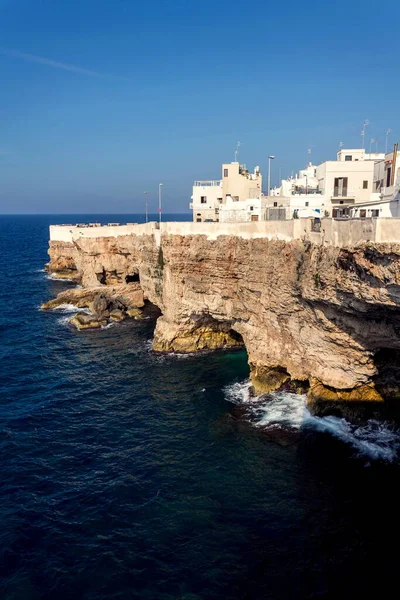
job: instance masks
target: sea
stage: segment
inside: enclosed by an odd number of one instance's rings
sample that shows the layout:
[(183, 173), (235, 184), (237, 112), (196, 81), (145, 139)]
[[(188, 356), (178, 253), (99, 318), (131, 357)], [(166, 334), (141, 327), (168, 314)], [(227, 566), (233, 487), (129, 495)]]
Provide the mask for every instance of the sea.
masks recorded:
[[(251, 393), (246, 351), (242, 350), (186, 355), (156, 355), (151, 348), (155, 320), (129, 320), (95, 331), (76, 331), (68, 324), (74, 307), (43, 312), (40, 304), (72, 286), (72, 282), (53, 280), (46, 272), (49, 223), (144, 221), (142, 215), (0, 216), (0, 598), (8, 600), (217, 600), (391, 598), (398, 584), (400, 436), (397, 422), (377, 413), (346, 418), (340, 415), (315, 416), (307, 409), (305, 396), (282, 392), (256, 398)], [(166, 220), (188, 220), (188, 215), (163, 215)]]

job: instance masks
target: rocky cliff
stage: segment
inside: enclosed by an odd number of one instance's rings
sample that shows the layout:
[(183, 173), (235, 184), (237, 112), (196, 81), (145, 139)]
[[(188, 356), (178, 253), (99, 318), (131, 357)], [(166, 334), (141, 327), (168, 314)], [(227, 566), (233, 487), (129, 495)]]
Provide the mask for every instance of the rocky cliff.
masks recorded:
[(300, 240), (286, 242), (262, 238), (249, 239), (233, 236), (220, 236), (213, 241), (202, 235), (163, 235), (159, 246), (153, 235), (131, 235), (114, 238), (82, 238), (72, 243), (50, 242), (48, 270), (53, 273), (72, 274), (84, 287), (125, 285), (139, 281), (145, 299), (158, 306), (162, 313), (157, 322), (153, 344), (154, 350), (186, 352), (244, 344), (247, 349), (254, 387), (258, 392), (275, 390), (286, 384), (309, 386), (309, 399), (352, 400), (381, 400), (385, 397), (400, 397), (398, 370), (400, 343), (400, 245), (368, 244), (346, 248), (316, 245)]

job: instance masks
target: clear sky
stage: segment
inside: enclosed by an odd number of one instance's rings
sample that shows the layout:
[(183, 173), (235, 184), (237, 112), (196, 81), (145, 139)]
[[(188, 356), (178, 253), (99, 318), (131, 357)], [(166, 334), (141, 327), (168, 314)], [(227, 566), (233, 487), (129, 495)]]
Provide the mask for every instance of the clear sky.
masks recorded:
[(314, 163), (333, 158), (341, 140), (346, 147), (359, 147), (362, 122), (369, 119), (366, 137), (367, 150), (371, 138), (379, 137), (378, 149), (385, 149), (385, 130), (391, 128), (390, 143), (400, 140), (400, 2), (396, 0), (297, 1), (151, 0), (0, 0), (0, 213), (143, 212), (143, 191), (149, 191), (150, 210), (155, 209), (158, 183), (163, 182), (165, 212), (187, 212), (193, 180), (220, 178), (220, 163), (233, 161), (237, 141), (241, 142), (239, 160), (250, 168), (258, 164), (265, 174), (268, 153), (276, 155), (272, 175), (273, 183), (306, 165), (308, 147)]

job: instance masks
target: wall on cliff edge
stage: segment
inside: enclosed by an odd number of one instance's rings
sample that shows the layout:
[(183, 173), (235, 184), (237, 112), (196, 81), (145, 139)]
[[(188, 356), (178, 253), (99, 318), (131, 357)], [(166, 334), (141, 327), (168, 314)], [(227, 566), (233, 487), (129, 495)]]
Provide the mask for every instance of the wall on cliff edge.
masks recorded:
[(289, 378), (310, 382), (316, 396), (358, 400), (381, 399), (382, 386), (374, 357), (378, 351), (400, 350), (400, 328), (398, 324), (400, 301), (400, 245), (371, 243), (347, 248), (314, 244), (307, 240), (286, 241), (259, 237), (247, 239), (237, 236), (221, 235), (213, 239), (200, 235), (185, 235), (163, 234), (159, 240), (153, 235), (142, 234), (107, 238), (83, 237), (72, 242), (50, 242), (50, 271), (56, 271), (60, 262), (73, 262), (84, 286), (121, 282), (130, 274), (138, 272), (145, 297), (159, 307), (163, 313), (157, 322), (154, 340), (154, 349), (188, 351), (215, 345), (212, 332), (222, 340), (231, 333), (242, 338), (247, 349), (254, 382), (258, 390), (273, 390)]
[(114, 226), (84, 227), (69, 225), (50, 225), (50, 241), (72, 243), (83, 238), (118, 237), (130, 235), (152, 235), (160, 243), (160, 235), (205, 235), (209, 240), (213, 240), (220, 236), (233, 235), (248, 239), (263, 238), (289, 241), (297, 239), (309, 240), (316, 244), (333, 245), (341, 247), (366, 242), (400, 243), (400, 219), (392, 218), (342, 219), (322, 218), (319, 232), (314, 229), (314, 219), (305, 218), (280, 221), (265, 221), (242, 223), (222, 223), (172, 222), (132, 224)]

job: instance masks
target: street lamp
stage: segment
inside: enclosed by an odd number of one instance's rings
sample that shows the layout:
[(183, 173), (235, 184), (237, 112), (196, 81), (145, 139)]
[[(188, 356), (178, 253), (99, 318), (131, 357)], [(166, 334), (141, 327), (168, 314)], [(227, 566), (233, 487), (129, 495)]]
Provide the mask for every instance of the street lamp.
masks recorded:
[(269, 157), (268, 155), (268, 196), (270, 196), (270, 176), (271, 162), (275, 157), (274, 155), (270, 155)]
[(159, 185), (159, 203), (158, 207), (159, 215), (159, 223), (161, 224), (162, 206), (162, 188), (163, 184), (161, 182)]
[(147, 195), (150, 193), (147, 191), (144, 192), (145, 200), (145, 218), (146, 224), (148, 221), (148, 204)]
[(388, 137), (392, 131), (390, 128), (386, 130), (385, 135), (385, 154), (387, 153), (388, 145)]

